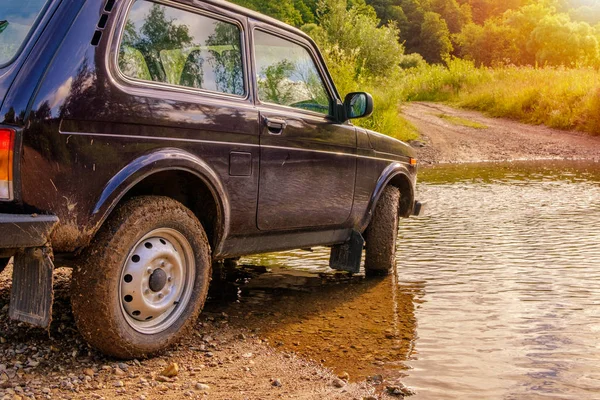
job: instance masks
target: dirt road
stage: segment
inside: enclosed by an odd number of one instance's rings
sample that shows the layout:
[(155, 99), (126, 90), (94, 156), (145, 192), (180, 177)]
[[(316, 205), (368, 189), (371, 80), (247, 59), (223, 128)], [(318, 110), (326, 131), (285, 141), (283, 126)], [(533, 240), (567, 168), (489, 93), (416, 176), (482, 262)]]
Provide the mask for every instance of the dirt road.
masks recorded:
[[(420, 141), (413, 144), (417, 149), (421, 163), (498, 161), (548, 159), (591, 159), (600, 160), (600, 136), (593, 136), (577, 132), (570, 132), (553, 129), (543, 126), (528, 125), (506, 119), (488, 118), (478, 112), (461, 110), (437, 103), (413, 102), (403, 108), (404, 117), (416, 126), (421, 135)], [(418, 146), (424, 144), (423, 148)]]
[[(385, 382), (370, 383), (364, 380), (346, 382), (317, 361), (305, 358), (293, 352), (274, 348), (262, 334), (260, 327), (248, 327), (244, 318), (230, 316), (218, 309), (227, 302), (209, 301), (193, 330), (180, 344), (152, 358), (126, 361), (108, 358), (88, 346), (78, 334), (70, 308), (69, 291), (71, 270), (62, 267), (55, 271), (53, 322), (48, 332), (9, 320), (8, 314), (12, 269), (10, 265), (0, 275), (0, 399), (131, 399), (140, 400), (163, 399), (292, 399), (399, 399), (384, 393), (377, 394), (377, 386), (385, 388)], [(165, 377), (163, 372), (177, 363), (177, 376)], [(211, 287), (214, 296), (220, 297), (221, 287)]]

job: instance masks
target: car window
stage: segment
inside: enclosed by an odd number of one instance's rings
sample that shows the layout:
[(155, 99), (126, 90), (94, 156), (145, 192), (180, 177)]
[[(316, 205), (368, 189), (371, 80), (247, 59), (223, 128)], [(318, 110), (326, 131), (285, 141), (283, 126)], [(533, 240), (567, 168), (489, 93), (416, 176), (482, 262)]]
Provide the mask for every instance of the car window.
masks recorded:
[(136, 0), (130, 9), (120, 46), (118, 65), (122, 73), (128, 77), (237, 95), (245, 94), (241, 42), (241, 31), (237, 25), (187, 11), (143, 0)]
[(295, 43), (256, 29), (254, 36), (255, 59), (259, 99), (264, 102), (273, 103), (308, 110), (324, 114), (329, 114), (331, 101), (319, 72), (310, 54), (307, 49)]
[(25, 40), (34, 27), (39, 16), (48, 0), (1, 0), (0, 11), (0, 66), (9, 62), (16, 56)]

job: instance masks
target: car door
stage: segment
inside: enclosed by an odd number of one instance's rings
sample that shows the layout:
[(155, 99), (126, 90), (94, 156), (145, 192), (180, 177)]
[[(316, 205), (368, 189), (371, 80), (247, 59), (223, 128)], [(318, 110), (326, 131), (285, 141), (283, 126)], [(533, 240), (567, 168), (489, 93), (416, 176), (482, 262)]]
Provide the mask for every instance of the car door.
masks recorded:
[(332, 86), (325, 78), (324, 70), (315, 57), (315, 50), (308, 41), (268, 30), (264, 27), (256, 27), (253, 32), (254, 72), (257, 91), (257, 102), (260, 114), (260, 167), (257, 224), (260, 230), (278, 230), (343, 225), (350, 215), (353, 203), (356, 169), (356, 132), (353, 126), (336, 122), (332, 116), (333, 105), (337, 102)]

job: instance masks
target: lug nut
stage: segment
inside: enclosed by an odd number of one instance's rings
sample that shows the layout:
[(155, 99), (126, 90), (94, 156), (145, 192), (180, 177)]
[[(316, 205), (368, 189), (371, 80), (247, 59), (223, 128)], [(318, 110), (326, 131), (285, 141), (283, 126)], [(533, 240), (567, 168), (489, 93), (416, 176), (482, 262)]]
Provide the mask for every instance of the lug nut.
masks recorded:
[(168, 278), (168, 282), (171, 282), (172, 281), (172, 277), (170, 275)]
[(161, 299), (165, 296), (161, 293), (159, 293), (158, 296), (159, 299)]
[(153, 272), (151, 267), (148, 267), (147, 269), (147, 273), (149, 274), (153, 274), (151, 273)]
[(150, 294), (150, 290), (149, 289), (145, 289), (144, 294), (146, 295)]

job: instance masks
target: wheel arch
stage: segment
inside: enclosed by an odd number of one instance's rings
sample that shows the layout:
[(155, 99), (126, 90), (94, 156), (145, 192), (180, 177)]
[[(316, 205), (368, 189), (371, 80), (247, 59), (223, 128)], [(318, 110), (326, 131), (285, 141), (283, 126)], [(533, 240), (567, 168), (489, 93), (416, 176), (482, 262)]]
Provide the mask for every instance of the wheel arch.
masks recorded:
[(399, 213), (399, 217), (409, 217), (413, 209), (415, 194), (415, 184), (413, 176), (405, 165), (398, 163), (393, 163), (386, 167), (382, 172), (376, 184), (367, 207), (366, 213), (359, 227), (361, 232), (364, 231), (370, 222), (377, 203), (385, 188), (389, 185), (396, 187), (400, 190), (401, 195)]
[(228, 232), (229, 222), (229, 202), (227, 194), (217, 175), (209, 165), (198, 157), (178, 149), (166, 148), (139, 157), (128, 164), (110, 179), (104, 188), (92, 211), (92, 223), (94, 235), (119, 204), (133, 197), (143, 195), (158, 195), (170, 197), (180, 202), (194, 212), (206, 231), (213, 253), (217, 251)]

